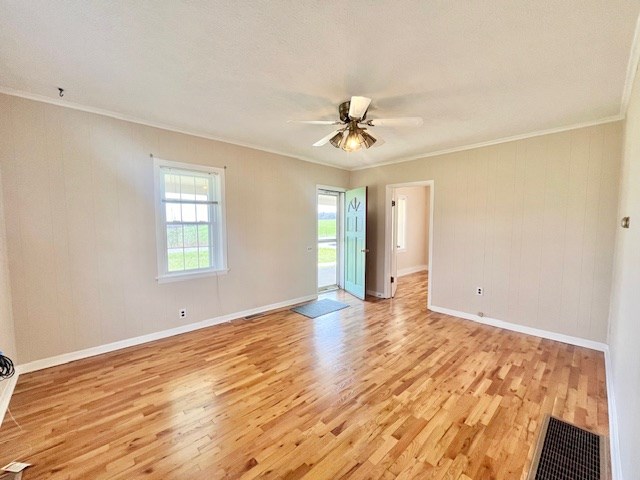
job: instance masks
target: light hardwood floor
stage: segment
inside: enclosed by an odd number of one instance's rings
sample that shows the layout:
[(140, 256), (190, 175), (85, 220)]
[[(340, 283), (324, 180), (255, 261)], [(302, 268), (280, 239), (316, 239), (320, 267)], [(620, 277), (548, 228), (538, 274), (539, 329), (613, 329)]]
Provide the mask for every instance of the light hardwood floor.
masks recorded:
[(16, 458), (33, 463), (24, 479), (107, 479), (337, 478), (518, 479), (525, 475), (543, 414), (551, 413), (602, 434), (609, 432), (603, 355), (594, 351), (477, 324), (426, 310), (426, 273), (402, 277), (396, 300), (360, 302), (341, 292), (324, 295), (349, 302), (350, 308), (312, 320), (286, 310), (218, 326), (21, 376), (10, 407), (22, 430), (7, 416), (0, 430), (0, 459), (7, 462)]

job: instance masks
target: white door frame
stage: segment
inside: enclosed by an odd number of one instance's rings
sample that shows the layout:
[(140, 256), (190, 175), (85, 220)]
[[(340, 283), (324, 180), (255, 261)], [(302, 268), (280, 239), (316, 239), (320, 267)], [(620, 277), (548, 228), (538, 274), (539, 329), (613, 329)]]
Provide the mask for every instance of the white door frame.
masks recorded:
[(316, 183), (315, 202), (316, 219), (315, 226), (315, 242), (313, 250), (316, 252), (315, 259), (315, 268), (316, 292), (319, 292), (318, 277), (318, 255), (317, 251), (318, 227), (317, 210), (318, 212), (318, 195), (322, 190), (337, 192), (339, 193), (338, 203), (337, 239), (337, 250), (338, 255), (337, 260), (338, 267), (337, 276), (337, 285), (340, 289), (344, 288), (344, 213), (344, 195), (347, 190), (346, 188), (317, 184)]
[(393, 253), (393, 239), (392, 208), (391, 204), (393, 197), (394, 189), (404, 187), (414, 187), (419, 186), (430, 187), (429, 229), (429, 240), (428, 253), (429, 275), (427, 297), (427, 307), (431, 309), (431, 295), (433, 280), (432, 256), (433, 252), (433, 230), (435, 187), (433, 180), (408, 182), (386, 185), (385, 206), (385, 246), (384, 269), (384, 298), (391, 298), (391, 256)]

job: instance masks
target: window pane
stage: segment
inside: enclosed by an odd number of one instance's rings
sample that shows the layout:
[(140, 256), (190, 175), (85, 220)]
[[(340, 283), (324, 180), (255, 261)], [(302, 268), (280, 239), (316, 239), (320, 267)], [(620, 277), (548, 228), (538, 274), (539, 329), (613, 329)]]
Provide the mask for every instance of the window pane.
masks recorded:
[(183, 225), (184, 239), (184, 247), (193, 247), (198, 246), (198, 234), (196, 225)]
[(197, 221), (200, 222), (209, 222), (209, 206), (200, 204), (196, 205), (197, 217)]
[(180, 177), (177, 175), (165, 173), (164, 177), (165, 181), (165, 198), (170, 199), (179, 199), (180, 189)]
[(209, 254), (209, 250), (210, 249), (201, 247), (200, 249), (199, 247), (199, 264), (200, 268), (206, 268), (211, 266), (210, 261)]
[(209, 179), (201, 177), (196, 177), (195, 180), (196, 199), (200, 201), (205, 201), (210, 200), (209, 195)]
[(168, 269), (170, 272), (175, 271), (179, 271), (184, 270), (184, 252), (182, 248), (177, 249), (169, 248), (168, 251)]
[(185, 222), (195, 222), (196, 220), (196, 205), (194, 204), (183, 204), (181, 205), (182, 209), (182, 221)]
[(181, 200), (195, 200), (195, 179), (193, 176), (181, 175)]
[[(220, 205), (213, 205), (208, 202), (225, 200), (216, 196), (223, 187), (218, 169), (193, 168), (188, 164), (166, 163), (158, 162), (155, 172), (160, 183), (157, 187), (163, 192), (163, 197), (156, 207), (161, 209), (158, 219), (160, 230), (167, 237), (158, 239), (166, 245), (166, 249), (159, 249), (159, 264), (165, 264), (167, 269), (164, 273), (178, 273), (218, 267), (218, 254), (211, 243), (216, 242), (215, 249), (219, 248), (218, 241), (224, 242), (224, 226), (221, 221)], [(220, 258), (220, 267), (226, 266), (224, 258)]]
[(166, 222), (182, 222), (181, 209), (181, 204), (165, 203), (166, 215)]
[(183, 237), (182, 226), (168, 225), (167, 228), (167, 248), (183, 248)]
[(199, 268), (198, 265), (198, 248), (184, 248), (184, 266), (185, 270), (195, 269)]
[(201, 246), (209, 246), (209, 226), (207, 225), (198, 225), (198, 245)]
[(318, 194), (318, 239), (333, 239), (337, 238), (337, 205), (338, 197), (333, 195)]

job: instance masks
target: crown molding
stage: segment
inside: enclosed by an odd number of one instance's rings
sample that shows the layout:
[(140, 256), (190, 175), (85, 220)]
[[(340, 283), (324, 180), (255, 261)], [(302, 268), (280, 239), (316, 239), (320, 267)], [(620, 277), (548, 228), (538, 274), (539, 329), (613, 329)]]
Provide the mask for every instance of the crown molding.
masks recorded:
[[(214, 136), (206, 133), (184, 129), (166, 124), (147, 121), (136, 117), (107, 110), (88, 106), (64, 100), (31, 93), (0, 86), (0, 94), (12, 96), (95, 114), (133, 123), (173, 132), (220, 142), (286, 157), (344, 171), (356, 171), (396, 164), (484, 147), (550, 134), (556, 133), (623, 120), (625, 115), (621, 114), (596, 120), (549, 129), (536, 131), (503, 138), (420, 154), (405, 158), (376, 163), (364, 166), (348, 167), (343, 167), (306, 157), (296, 157), (284, 152), (255, 145), (230, 140)], [(640, 56), (640, 49), (635, 49), (636, 67)]]
[(347, 168), (305, 157), (301, 157), (293, 156), (289, 153), (252, 144), (245, 143), (214, 136), (206, 133), (185, 129), (167, 124), (156, 122), (147, 121), (137, 117), (104, 109), (92, 107), (60, 99), (13, 89), (0, 86), (0, 94), (3, 94), (76, 110), (108, 117), (137, 124), (206, 139), (273, 154), (307, 162), (340, 170), (350, 170)]
[(637, 20), (633, 38), (631, 48), (626, 74), (625, 82), (621, 102), (620, 115), (626, 116), (633, 86), (640, 59), (640, 15)]
[(352, 171), (357, 171), (380, 167), (388, 165), (403, 163), (421, 159), (475, 149), (541, 136), (604, 124), (611, 123), (623, 120), (625, 116), (620, 114), (591, 121), (543, 130), (501, 138), (484, 142), (481, 142), (458, 147), (454, 147), (416, 155), (410, 157), (388, 161), (360, 167), (355, 167), (348, 170)]

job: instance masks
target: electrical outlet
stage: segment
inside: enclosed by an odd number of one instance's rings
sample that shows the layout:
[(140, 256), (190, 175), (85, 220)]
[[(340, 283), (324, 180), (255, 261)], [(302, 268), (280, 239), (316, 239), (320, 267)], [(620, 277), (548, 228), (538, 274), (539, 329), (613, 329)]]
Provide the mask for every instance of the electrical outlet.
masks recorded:
[(179, 310), (179, 318), (183, 319), (187, 317), (187, 310), (184, 308), (183, 308)]
[(483, 295), (483, 288), (481, 287), (477, 287), (476, 291), (476, 295), (481, 296)]

